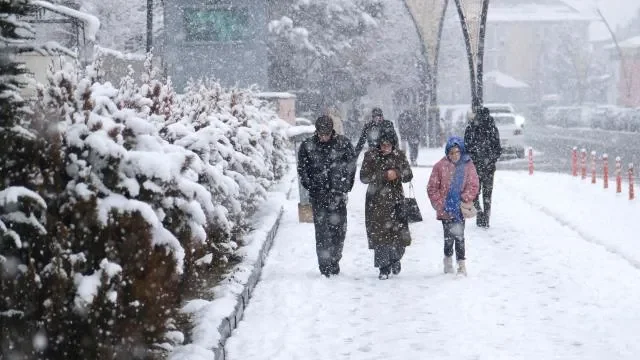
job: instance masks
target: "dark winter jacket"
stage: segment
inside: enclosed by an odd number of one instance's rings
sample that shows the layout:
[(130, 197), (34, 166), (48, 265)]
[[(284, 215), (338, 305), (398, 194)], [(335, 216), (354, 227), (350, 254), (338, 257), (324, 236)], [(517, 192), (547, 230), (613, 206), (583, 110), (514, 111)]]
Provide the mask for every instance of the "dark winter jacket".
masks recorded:
[(417, 115), (414, 111), (406, 110), (399, 115), (397, 122), (398, 126), (398, 130), (402, 139), (407, 141), (411, 143), (415, 143), (419, 142), (420, 134), (420, 122)]
[(354, 182), (356, 167), (356, 159), (352, 144), (345, 136), (339, 135), (334, 130), (331, 140), (325, 143), (320, 142), (318, 136), (314, 135), (308, 139), (304, 140), (300, 146), (298, 154), (298, 173), (302, 186), (308, 190), (311, 198), (318, 199), (334, 194), (343, 194), (348, 192), (352, 189)]
[(465, 146), (468, 153), (471, 157), (475, 165), (479, 175), (495, 172), (495, 165), (502, 153), (499, 132), (492, 117), (487, 112), (486, 114), (480, 113), (475, 121), (470, 122), (465, 131), (464, 140)]
[(381, 121), (377, 122), (373, 120), (365, 124), (355, 149), (356, 156), (358, 156), (362, 150), (366, 142), (368, 145), (369, 149), (377, 149), (379, 142), (379, 138), (382, 136), (392, 136), (394, 149), (398, 147), (398, 138), (393, 123), (388, 120), (384, 119)]
[[(365, 154), (360, 173), (360, 178), (363, 183), (368, 184), (365, 206), (365, 222), (369, 246), (371, 250), (380, 245), (393, 245), (407, 246), (411, 244), (411, 239), (407, 223), (399, 220), (395, 213), (396, 205), (405, 198), (402, 183), (410, 182), (413, 177), (412, 171), (404, 152), (394, 149), (389, 155), (383, 155), (378, 148), (368, 150)], [(395, 169), (399, 177), (395, 180), (389, 181), (384, 177), (385, 171)]]

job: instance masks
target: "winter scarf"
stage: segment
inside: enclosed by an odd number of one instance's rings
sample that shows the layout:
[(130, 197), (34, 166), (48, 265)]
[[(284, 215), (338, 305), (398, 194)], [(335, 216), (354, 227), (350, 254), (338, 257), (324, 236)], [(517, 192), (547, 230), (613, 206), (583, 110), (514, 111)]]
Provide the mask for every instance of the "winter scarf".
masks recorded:
[(455, 163), (455, 170), (449, 191), (446, 198), (444, 210), (453, 217), (456, 222), (462, 222), (464, 218), (460, 206), (462, 189), (464, 181), (464, 172), (466, 164), (470, 159), (469, 155), (465, 153), (464, 142), (460, 137), (451, 137), (448, 141), (445, 149), (446, 155), (455, 145), (459, 148), (461, 153), (461, 157), (457, 163)]

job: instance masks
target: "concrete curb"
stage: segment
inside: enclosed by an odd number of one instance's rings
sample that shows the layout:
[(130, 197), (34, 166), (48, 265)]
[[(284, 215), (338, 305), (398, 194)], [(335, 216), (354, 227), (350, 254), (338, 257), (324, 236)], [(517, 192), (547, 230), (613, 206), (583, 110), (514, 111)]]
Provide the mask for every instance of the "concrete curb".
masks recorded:
[[(279, 213), (267, 234), (266, 238), (259, 252), (259, 256), (253, 266), (250, 276), (244, 286), (242, 293), (238, 296), (235, 308), (232, 314), (222, 320), (218, 327), (220, 338), (217, 348), (213, 349), (215, 360), (225, 360), (227, 357), (225, 349), (225, 345), (233, 330), (236, 329), (243, 317), (245, 310), (249, 304), (253, 291), (260, 279), (263, 266), (271, 248), (279, 227), (282, 216), (284, 212), (284, 207), (280, 207)], [(286, 199), (289, 199), (295, 184), (295, 180), (291, 185), (291, 187), (287, 193)]]
[(215, 360), (226, 360), (225, 344), (227, 340), (231, 335), (232, 331), (236, 328), (244, 315), (244, 311), (249, 304), (252, 293), (260, 278), (264, 262), (273, 244), (273, 241), (276, 235), (284, 209), (282, 207), (276, 220), (268, 233), (267, 238), (263, 244), (258, 260), (254, 264), (253, 269), (249, 278), (241, 294), (237, 299), (237, 302), (233, 313), (222, 321), (222, 323), (217, 327), (221, 337), (218, 346), (214, 351), (215, 356)]

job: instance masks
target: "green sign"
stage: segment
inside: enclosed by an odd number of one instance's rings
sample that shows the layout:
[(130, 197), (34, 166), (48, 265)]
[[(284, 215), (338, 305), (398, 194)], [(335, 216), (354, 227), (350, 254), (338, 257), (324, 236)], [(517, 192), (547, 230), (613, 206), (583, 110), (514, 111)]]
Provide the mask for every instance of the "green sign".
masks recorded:
[(214, 8), (204, 9), (188, 8), (184, 10), (184, 21), (186, 29), (186, 41), (193, 42), (227, 42), (240, 41), (246, 39), (249, 33), (249, 15), (247, 9), (241, 8)]

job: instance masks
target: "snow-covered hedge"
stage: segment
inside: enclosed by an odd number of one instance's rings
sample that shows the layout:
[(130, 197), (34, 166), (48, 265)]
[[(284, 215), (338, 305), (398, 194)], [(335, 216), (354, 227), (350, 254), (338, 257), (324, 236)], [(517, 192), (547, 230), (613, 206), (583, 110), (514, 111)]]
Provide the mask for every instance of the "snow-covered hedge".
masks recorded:
[(285, 174), (289, 153), (284, 132), (286, 124), (249, 90), (224, 90), (216, 82), (192, 82), (184, 95), (177, 96), (169, 83), (158, 80), (150, 64), (142, 78), (142, 85), (136, 85), (132, 74), (116, 85), (100, 82), (99, 61), (82, 76), (71, 66), (50, 75), (50, 83), (42, 87), (32, 118), (21, 122), (21, 130), (43, 149), (37, 158), (41, 171), (28, 177), (7, 177), (0, 192), (0, 294), (0, 333), (16, 335), (0, 343), (0, 351), (11, 348), (16, 355), (42, 352), (51, 359), (74, 353), (83, 358), (148, 358), (157, 355), (182, 338), (176, 331), (174, 316), (185, 290), (204, 272), (224, 270), (238, 245), (246, 226), (244, 222), (257, 208), (270, 186)]

